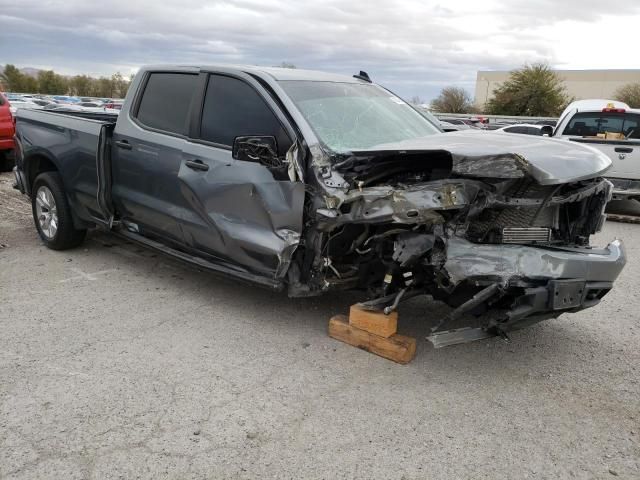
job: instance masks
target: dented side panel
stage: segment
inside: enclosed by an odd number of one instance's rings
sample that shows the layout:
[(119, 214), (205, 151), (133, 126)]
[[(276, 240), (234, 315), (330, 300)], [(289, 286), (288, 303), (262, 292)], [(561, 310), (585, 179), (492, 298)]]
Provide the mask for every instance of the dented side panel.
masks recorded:
[(182, 195), (191, 208), (186, 217), (182, 219), (183, 233), (188, 246), (226, 262), (236, 264), (236, 268), (259, 274), (278, 280), (285, 274), (293, 253), (300, 240), (304, 200), (304, 183), (287, 180), (276, 180), (268, 168), (258, 163), (232, 159), (230, 151), (194, 144), (185, 152), (185, 157), (198, 159), (207, 164), (209, 169), (205, 171), (192, 170), (182, 163), (178, 176)]

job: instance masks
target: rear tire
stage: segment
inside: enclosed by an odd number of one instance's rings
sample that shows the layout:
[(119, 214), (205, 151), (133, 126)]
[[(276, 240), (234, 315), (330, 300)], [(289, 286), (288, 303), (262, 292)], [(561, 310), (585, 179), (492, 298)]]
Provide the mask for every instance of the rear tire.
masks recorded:
[(36, 228), (40, 237), (48, 248), (56, 250), (63, 250), (75, 247), (81, 244), (85, 237), (87, 230), (75, 228), (70, 208), (61, 178), (58, 172), (44, 172), (36, 177), (31, 194), (33, 216)]

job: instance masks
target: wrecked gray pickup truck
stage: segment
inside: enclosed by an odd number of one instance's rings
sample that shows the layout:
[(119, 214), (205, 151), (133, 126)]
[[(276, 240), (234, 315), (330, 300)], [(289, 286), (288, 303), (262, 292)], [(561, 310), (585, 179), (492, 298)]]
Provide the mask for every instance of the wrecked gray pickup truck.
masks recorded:
[(608, 157), (580, 144), (543, 138), (490, 134), (444, 134), (410, 105), (376, 84), (364, 73), (351, 77), (299, 70), (224, 66), (143, 67), (134, 80), (119, 116), (73, 112), (18, 111), (16, 186), (31, 196), (36, 227), (44, 243), (57, 250), (79, 245), (88, 228), (103, 228), (201, 267), (286, 291), (292, 296), (313, 296), (336, 290), (362, 290), (364, 307), (392, 312), (402, 300), (428, 294), (454, 307), (450, 314), (436, 322), (435, 330), (462, 316), (473, 319), (474, 328), (434, 333), (429, 339), (438, 346), (498, 335), (541, 320), (593, 306), (610, 290), (626, 261), (623, 246), (617, 239), (603, 249), (589, 246), (589, 237), (601, 228), (612, 185), (599, 176), (611, 165)]

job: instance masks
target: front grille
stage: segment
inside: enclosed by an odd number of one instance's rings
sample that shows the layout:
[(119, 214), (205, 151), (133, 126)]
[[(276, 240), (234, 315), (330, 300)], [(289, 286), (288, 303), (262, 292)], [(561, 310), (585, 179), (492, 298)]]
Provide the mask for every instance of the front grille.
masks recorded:
[[(535, 227), (541, 227), (548, 231), (554, 224), (557, 208), (546, 208), (540, 209), (539, 205), (529, 207), (525, 206), (518, 206), (502, 208), (489, 208), (485, 210), (468, 225), (467, 236), (470, 240), (481, 243), (521, 243), (516, 241), (516, 237), (524, 238), (524, 230)], [(507, 198), (534, 198), (543, 201), (554, 191), (554, 186), (541, 186), (531, 180), (525, 179), (517, 182), (503, 194)], [(511, 238), (509, 242), (504, 242), (504, 235), (505, 229)], [(549, 242), (549, 235), (547, 234), (545, 242)], [(517, 235), (510, 234), (519, 231)]]
[(551, 240), (551, 229), (543, 227), (532, 227), (526, 228), (508, 227), (502, 229), (502, 243), (509, 244), (548, 244)]
[(520, 198), (537, 201), (533, 204), (504, 204), (487, 208), (470, 220), (466, 227), (466, 236), (470, 241), (481, 243), (588, 245), (589, 235), (597, 231), (602, 222), (602, 214), (609, 195), (609, 183), (602, 179), (596, 179), (559, 186), (542, 186), (530, 180), (524, 179), (515, 183), (502, 194), (504, 198), (514, 200)]

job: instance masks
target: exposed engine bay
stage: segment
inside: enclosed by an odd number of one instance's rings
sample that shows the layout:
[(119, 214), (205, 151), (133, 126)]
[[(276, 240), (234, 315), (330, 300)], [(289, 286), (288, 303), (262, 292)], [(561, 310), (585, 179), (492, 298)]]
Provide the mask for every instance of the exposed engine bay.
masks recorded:
[[(448, 316), (439, 320), (430, 339), (437, 347), (497, 335), (570, 311), (576, 311), (596, 304), (611, 288), (613, 282), (591, 281), (573, 252), (600, 252), (589, 245), (590, 236), (600, 230), (605, 220), (604, 209), (611, 196), (611, 183), (600, 177), (565, 183), (542, 184), (535, 178), (527, 161), (519, 155), (490, 156), (461, 159), (444, 150), (416, 151), (359, 152), (317, 164), (317, 194), (308, 196), (306, 233), (304, 246), (289, 272), (290, 295), (308, 295), (328, 290), (357, 289), (366, 292), (365, 307), (390, 313), (404, 300), (419, 295), (430, 295), (454, 308)], [(438, 333), (440, 327), (461, 316), (470, 316), (479, 327)], [(622, 247), (614, 242), (604, 254)]]

